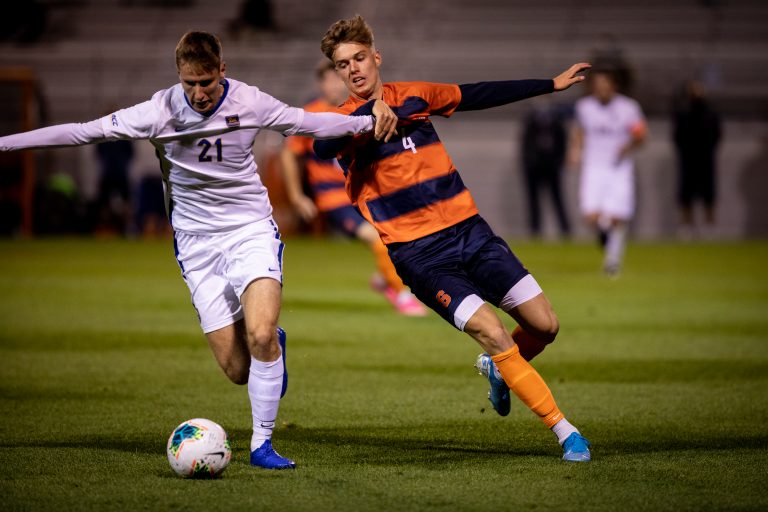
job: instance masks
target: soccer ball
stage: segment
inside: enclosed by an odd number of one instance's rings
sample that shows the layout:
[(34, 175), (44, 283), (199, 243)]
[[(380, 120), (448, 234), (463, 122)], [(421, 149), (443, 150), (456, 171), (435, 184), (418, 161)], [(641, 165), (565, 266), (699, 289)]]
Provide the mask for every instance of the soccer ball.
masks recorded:
[(230, 462), (231, 454), (231, 448), (225, 430), (218, 424), (210, 420), (197, 418), (183, 422), (172, 432), (167, 445), (167, 455), (171, 467), (179, 476), (191, 478), (211, 478), (221, 474)]

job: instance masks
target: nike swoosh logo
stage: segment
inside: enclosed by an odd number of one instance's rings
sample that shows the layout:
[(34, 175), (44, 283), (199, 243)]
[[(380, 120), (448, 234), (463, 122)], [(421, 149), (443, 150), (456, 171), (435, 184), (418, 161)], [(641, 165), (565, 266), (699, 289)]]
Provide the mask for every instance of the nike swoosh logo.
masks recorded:
[(222, 457), (226, 456), (225, 455), (225, 452), (210, 452), (205, 455), (218, 455)]
[(274, 272), (280, 270), (278, 269), (277, 269), (269, 267), (268, 270), (269, 271)]

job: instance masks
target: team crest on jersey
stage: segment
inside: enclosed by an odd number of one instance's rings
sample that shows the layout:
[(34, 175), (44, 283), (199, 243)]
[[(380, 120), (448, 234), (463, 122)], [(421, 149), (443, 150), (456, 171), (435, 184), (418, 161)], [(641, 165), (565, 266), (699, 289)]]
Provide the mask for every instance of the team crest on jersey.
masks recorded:
[(225, 120), (227, 127), (232, 128), (236, 128), (240, 126), (239, 115), (236, 114), (232, 115), (225, 116)]

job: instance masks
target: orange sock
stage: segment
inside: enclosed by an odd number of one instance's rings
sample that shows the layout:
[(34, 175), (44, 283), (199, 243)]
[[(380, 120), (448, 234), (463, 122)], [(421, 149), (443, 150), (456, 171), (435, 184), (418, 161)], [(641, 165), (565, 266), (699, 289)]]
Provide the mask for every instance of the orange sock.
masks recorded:
[(380, 239), (376, 239), (371, 245), (371, 248), (374, 254), (377, 268), (386, 281), (388, 287), (392, 288), (394, 291), (399, 292), (403, 290), (405, 286), (399, 276), (398, 276), (389, 256), (386, 246), (382, 243)]
[(522, 329), (520, 326), (517, 326), (511, 334), (514, 341), (519, 348), (520, 354), (526, 361), (530, 361), (539, 354), (546, 348), (547, 344), (541, 341)]
[(494, 362), (504, 380), (512, 391), (550, 428), (565, 417), (557, 406), (550, 390), (540, 375), (521, 355), (517, 345), (502, 353), (492, 356)]

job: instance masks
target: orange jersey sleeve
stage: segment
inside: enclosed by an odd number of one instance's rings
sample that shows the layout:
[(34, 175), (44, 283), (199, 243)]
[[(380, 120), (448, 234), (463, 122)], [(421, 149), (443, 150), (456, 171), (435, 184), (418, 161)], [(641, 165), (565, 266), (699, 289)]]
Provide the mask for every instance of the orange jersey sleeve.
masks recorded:
[[(461, 101), (461, 93), (458, 85), (423, 82), (411, 82), (407, 83), (395, 83), (390, 85), (405, 90), (410, 96), (402, 99), (402, 104), (398, 113), (401, 119), (406, 116), (411, 119), (416, 119), (420, 116), (438, 115), (448, 117), (455, 111)], [(410, 113), (410, 109), (416, 109), (422, 102), (425, 104), (421, 112)]]

